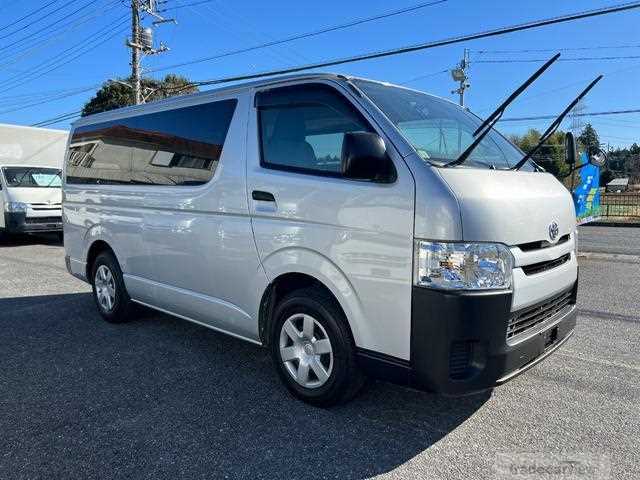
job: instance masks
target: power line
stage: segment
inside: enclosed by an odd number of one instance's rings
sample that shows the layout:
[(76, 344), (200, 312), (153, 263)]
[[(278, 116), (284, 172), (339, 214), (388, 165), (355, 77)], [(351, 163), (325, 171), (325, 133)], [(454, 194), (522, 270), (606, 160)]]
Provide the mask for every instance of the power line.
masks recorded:
[(64, 9), (68, 6), (74, 3), (79, 0), (71, 0), (60, 7), (44, 15), (37, 19), (1, 36), (0, 35), (0, 39), (4, 39), (9, 37), (29, 28), (30, 27), (48, 18), (52, 15)]
[[(195, 86), (211, 85), (297, 72), (379, 58), (428, 49), (485, 38), (504, 35), (510, 33), (537, 28), (545, 26), (593, 17), (640, 8), (640, 2), (631, 2), (598, 9), (583, 11), (571, 14), (543, 19), (460, 36), (402, 47), (333, 60), (325, 61), (296, 67), (255, 73), (195, 82), (189, 84), (176, 90), (176, 92)], [(540, 119), (555, 118), (555, 116), (545, 116)], [(632, 113), (632, 110), (625, 113)]]
[[(194, 15), (211, 23), (217, 31), (220, 30), (222, 35), (227, 35), (236, 39), (237, 49), (244, 45), (261, 44), (261, 43), (274, 41), (275, 37), (268, 35), (256, 26), (250, 23), (247, 19), (228, 8), (224, 3), (216, 2), (214, 6), (206, 4), (199, 8), (189, 7), (189, 9)], [(279, 61), (296, 64), (310, 61), (305, 55), (290, 47), (286, 49), (276, 49), (266, 50), (265, 54), (270, 56)], [(236, 28), (244, 24), (246, 28), (240, 31)]]
[(538, 53), (561, 52), (593, 50), (606, 49), (623, 49), (640, 48), (640, 44), (625, 44), (623, 45), (595, 46), (587, 47), (565, 47), (549, 49), (519, 49), (497, 50), (472, 50), (473, 53), (484, 54), (488, 53), (491, 54), (500, 54), (523, 53)]
[[(592, 112), (580, 113), (574, 115), (580, 117), (600, 116), (611, 115), (618, 115), (627, 114), (640, 113), (640, 109), (629, 109), (625, 110), (616, 110), (597, 112)], [(528, 121), (537, 120), (542, 120), (555, 119), (558, 115), (538, 115), (540, 116), (518, 117), (503, 118), (499, 121), (501, 122)]]
[[(48, 24), (36, 31), (11, 43), (4, 46), (0, 47), (0, 51), (3, 51), (25, 40), (32, 39), (33, 35), (44, 31), (48, 31), (51, 27), (75, 15), (79, 12), (90, 6), (95, 4), (95, 0), (91, 0), (86, 3), (77, 9), (60, 18), (53, 22)], [(73, 3), (78, 0), (73, 0), (68, 4)]]
[[(611, 60), (634, 59), (640, 59), (640, 55), (628, 55), (624, 56), (614, 56), (592, 57), (578, 57), (562, 58), (558, 61), (567, 62), (588, 61)], [(472, 63), (477, 64), (489, 64), (512, 63), (540, 63), (545, 61), (548, 59), (487, 59), (485, 60), (477, 60)]]
[(0, 27), (0, 31), (2, 31), (18, 23), (19, 23), (27, 18), (36, 14), (45, 9), (49, 6), (57, 2), (59, 0), (54, 0), (49, 2), (35, 10), (14, 21), (13, 22), (6, 25), (4, 27)]
[[(115, 27), (97, 36), (93, 34), (90, 40), (81, 42), (61, 52), (56, 56), (49, 60), (42, 63), (25, 76), (15, 76), (6, 81), (4, 84), (0, 85), (0, 89), (7, 91), (39, 78), (61, 67), (70, 63), (81, 56), (92, 51), (96, 48), (124, 31), (126, 23), (128, 23), (128, 19), (125, 19), (119, 23), (115, 22)], [(82, 48), (72, 51), (78, 47)], [(73, 57), (69, 58), (70, 53)], [(83, 49), (82, 47), (89, 47)], [(106, 38), (100, 38), (106, 36)]]
[(284, 74), (295, 73), (320, 68), (397, 55), (480, 39), (498, 36), (545, 26), (599, 16), (640, 8), (640, 2), (632, 2), (598, 9), (589, 10), (576, 13), (507, 26), (496, 29), (448, 38), (440, 40), (391, 49), (332, 60), (324, 61), (297, 67), (234, 76), (203, 81), (193, 83), (201, 86), (219, 84)]
[(415, 77), (412, 78), (399, 83), (399, 85), (406, 85), (413, 82), (424, 79), (432, 77), (449, 72), (449, 69), (446, 69), (426, 74)]
[(187, 7), (191, 7), (209, 3), (210, 3), (216, 0), (199, 0), (201, 1), (197, 1), (190, 3), (177, 5), (160, 10), (158, 11), (161, 12), (161, 13)]
[(55, 124), (64, 121), (70, 120), (80, 115), (82, 111), (78, 109), (78, 111), (71, 112), (59, 115), (55, 117), (38, 122), (29, 126), (38, 127), (42, 127)]
[[(17, 50), (8, 56), (9, 60), (0, 63), (0, 67), (15, 64), (32, 55), (54, 41), (67, 33), (76, 29), (97, 17), (103, 15), (104, 9), (108, 8), (119, 2), (115, 0), (94, 10), (79, 18), (66, 23), (41, 35), (34, 36), (29, 40), (34, 43), (24, 48)], [(39, 38), (43, 40), (34, 42), (33, 41)]]
[(101, 85), (93, 85), (80, 90), (78, 90), (73, 92), (50, 97), (45, 100), (38, 101), (34, 102), (14, 108), (10, 108), (5, 110), (0, 111), (0, 115), (14, 112), (49, 103), (66, 98), (78, 95), (94, 89)]
[[(586, 77), (579, 80), (551, 89), (530, 95), (526, 98), (520, 100), (520, 104), (531, 102), (542, 96), (543, 96), (570, 88), (574, 86), (584, 84), (592, 79), (591, 77), (587, 78)], [(640, 64), (636, 64), (613, 70), (608, 70), (604, 72), (605, 77), (605, 81), (610, 77), (632, 69), (639, 68)], [(484, 107), (480, 109), (474, 109), (475, 113), (480, 113), (494, 107)]]
[(266, 48), (298, 40), (312, 37), (382, 19), (391, 17), (443, 3), (449, 0), (439, 0), (435, 1), (425, 2), (401, 9), (385, 12), (371, 17), (361, 18), (345, 23), (326, 27), (316, 30), (252, 46), (220, 53), (212, 56), (204, 57), (176, 64), (156, 68), (148, 71), (151, 73), (172, 69), (213, 60), (248, 52), (259, 49)]

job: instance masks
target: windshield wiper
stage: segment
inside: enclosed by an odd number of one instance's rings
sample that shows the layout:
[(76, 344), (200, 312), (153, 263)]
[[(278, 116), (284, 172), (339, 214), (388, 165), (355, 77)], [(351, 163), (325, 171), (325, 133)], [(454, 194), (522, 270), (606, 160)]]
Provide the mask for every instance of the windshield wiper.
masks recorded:
[(544, 64), (517, 89), (490, 115), (486, 118), (478, 128), (474, 131), (473, 135), (475, 139), (461, 154), (457, 159), (443, 165), (443, 167), (450, 167), (464, 163), (469, 156), (500, 119), (507, 107), (525, 90), (560, 57), (560, 53), (558, 53)]
[(515, 165), (510, 170), (519, 170), (540, 148), (557, 130), (566, 116), (578, 103), (604, 76), (600, 75), (595, 79), (579, 94), (551, 124), (541, 136), (538, 143)]

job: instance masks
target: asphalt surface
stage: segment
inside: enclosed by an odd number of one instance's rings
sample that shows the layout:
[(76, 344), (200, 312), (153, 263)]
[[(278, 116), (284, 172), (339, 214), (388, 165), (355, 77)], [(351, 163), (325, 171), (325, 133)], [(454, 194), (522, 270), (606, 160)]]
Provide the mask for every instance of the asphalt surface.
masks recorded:
[(497, 453), (532, 452), (548, 455), (570, 452), (603, 457), (611, 463), (611, 479), (640, 479), (640, 349), (640, 264), (631, 260), (581, 259), (580, 314), (576, 334), (564, 347), (532, 370), (490, 393), (461, 398), (446, 398), (375, 382), (350, 404), (329, 410), (313, 408), (291, 398), (281, 386), (265, 350), (167, 315), (144, 311), (135, 322), (110, 326), (99, 318), (87, 286), (65, 273), (62, 246), (46, 241), (29, 239), (0, 243), (0, 479), (191, 478), (357, 479), (366, 478), (490, 479)]
[(589, 224), (579, 227), (578, 239), (579, 241), (579, 250), (589, 252), (633, 255), (640, 256), (640, 227), (607, 227), (589, 226)]

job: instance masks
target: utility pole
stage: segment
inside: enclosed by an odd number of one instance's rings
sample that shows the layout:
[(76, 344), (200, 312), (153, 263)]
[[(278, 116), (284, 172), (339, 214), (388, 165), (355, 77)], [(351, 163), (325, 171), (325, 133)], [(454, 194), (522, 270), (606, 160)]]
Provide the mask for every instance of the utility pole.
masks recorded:
[(468, 83), (469, 78), (467, 75), (467, 70), (470, 64), (469, 57), (469, 50), (465, 48), (464, 50), (463, 57), (461, 61), (455, 69), (451, 70), (451, 74), (454, 81), (459, 82), (459, 88), (451, 92), (452, 94), (456, 93), (459, 94), (459, 104), (464, 107), (465, 106), (464, 97), (466, 89), (470, 87), (470, 83)]
[(153, 30), (151, 27), (141, 28), (140, 15), (141, 11), (156, 19), (152, 22), (153, 26), (165, 23), (178, 23), (173, 19), (167, 19), (161, 16), (157, 11), (157, 4), (156, 0), (131, 0), (131, 39), (127, 40), (126, 44), (131, 50), (131, 78), (135, 104), (137, 105), (145, 102), (145, 98), (142, 93), (141, 77), (142, 73), (141, 60), (143, 55), (153, 55), (163, 53), (170, 49), (161, 42), (159, 48), (154, 48), (153, 41)]
[(134, 100), (136, 105), (142, 103), (141, 86), (140, 58), (141, 56), (142, 46), (139, 42), (140, 20), (140, 13), (138, 0), (131, 0), (131, 14), (132, 22), (131, 41), (127, 42), (127, 44), (131, 49), (131, 75), (133, 84)]

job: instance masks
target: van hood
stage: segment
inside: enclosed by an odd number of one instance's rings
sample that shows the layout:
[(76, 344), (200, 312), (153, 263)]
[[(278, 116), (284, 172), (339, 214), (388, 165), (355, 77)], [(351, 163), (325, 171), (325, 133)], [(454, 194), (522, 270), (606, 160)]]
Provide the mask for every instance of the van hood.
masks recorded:
[[(547, 173), (495, 170), (484, 170), (472, 168), (438, 168), (438, 172), (457, 197), (461, 214), (463, 241), (479, 241), (500, 242), (511, 246), (526, 243), (545, 240), (552, 241), (574, 231), (576, 223), (575, 211), (571, 194), (553, 175)], [(555, 239), (550, 238), (550, 228), (555, 222), (558, 226), (558, 232)]]
[(6, 189), (8, 201), (21, 202), (30, 204), (43, 203), (60, 204), (62, 199), (62, 190), (58, 187), (47, 188), (39, 187), (35, 188), (23, 187), (10, 187)]

